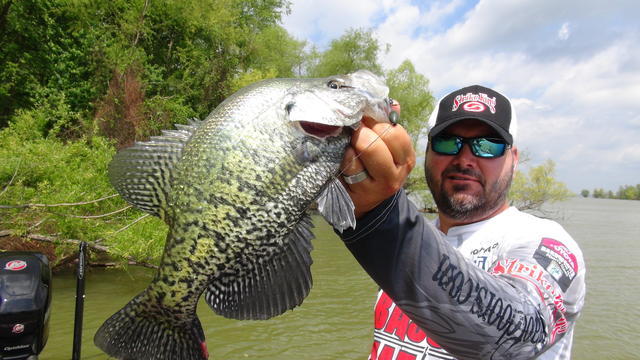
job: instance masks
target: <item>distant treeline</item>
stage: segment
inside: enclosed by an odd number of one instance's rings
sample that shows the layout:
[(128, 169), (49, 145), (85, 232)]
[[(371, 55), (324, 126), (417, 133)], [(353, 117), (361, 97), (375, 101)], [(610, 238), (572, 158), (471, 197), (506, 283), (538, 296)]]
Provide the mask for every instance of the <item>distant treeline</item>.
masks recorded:
[(590, 191), (585, 189), (581, 191), (581, 195), (586, 198), (586, 197), (601, 198), (615, 199), (636, 200), (640, 200), (640, 184), (634, 185), (636, 186), (630, 185), (620, 186), (617, 192), (610, 190), (605, 190), (601, 188), (595, 189), (590, 194)]

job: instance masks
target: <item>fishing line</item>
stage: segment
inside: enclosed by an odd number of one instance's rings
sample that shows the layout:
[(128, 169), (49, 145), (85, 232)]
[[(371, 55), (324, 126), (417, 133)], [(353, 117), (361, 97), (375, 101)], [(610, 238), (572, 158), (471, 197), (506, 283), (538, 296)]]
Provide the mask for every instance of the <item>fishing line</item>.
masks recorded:
[[(361, 155), (362, 157), (362, 153), (368, 149), (385, 135), (394, 127), (393, 125), (389, 125), (381, 134), (377, 134), (376, 138), (375, 138), (358, 154), (354, 157), (348, 165), (347, 168), (351, 166)], [(344, 170), (342, 170), (334, 177), (338, 178), (340, 176), (344, 175)]]

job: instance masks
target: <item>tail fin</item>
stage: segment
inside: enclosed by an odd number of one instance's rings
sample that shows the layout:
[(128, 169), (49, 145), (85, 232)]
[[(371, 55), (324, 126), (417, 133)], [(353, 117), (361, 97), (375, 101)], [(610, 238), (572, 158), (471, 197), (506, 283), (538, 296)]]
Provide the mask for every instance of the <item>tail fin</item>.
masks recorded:
[(195, 314), (190, 322), (172, 315), (167, 309), (162, 309), (150, 301), (150, 297), (146, 291), (133, 298), (123, 309), (113, 315), (100, 327), (94, 338), (94, 343), (107, 354), (118, 359), (167, 359), (203, 360), (208, 358), (207, 348), (204, 339), (204, 334), (199, 320)]

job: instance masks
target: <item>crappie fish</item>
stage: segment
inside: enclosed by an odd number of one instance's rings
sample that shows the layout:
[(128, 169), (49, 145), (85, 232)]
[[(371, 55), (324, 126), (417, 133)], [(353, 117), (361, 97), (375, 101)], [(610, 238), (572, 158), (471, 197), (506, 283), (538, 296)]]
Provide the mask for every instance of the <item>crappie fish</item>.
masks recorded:
[(159, 267), (149, 286), (103, 324), (94, 337), (95, 344), (109, 355), (123, 359), (204, 359), (208, 357), (203, 331), (196, 314), (196, 306), (201, 295), (215, 312), (226, 317), (238, 319), (267, 319), (300, 305), (311, 289), (311, 222), (307, 211), (314, 201), (318, 201), (320, 211), (328, 222), (340, 230), (355, 226), (352, 202), (337, 177), (345, 149), (350, 140), (351, 128), (357, 127), (364, 114), (378, 121), (387, 121), (390, 111), (387, 88), (383, 81), (371, 72), (362, 70), (350, 74), (317, 79), (270, 79), (243, 88), (215, 108), (204, 121), (193, 121), (145, 142), (141, 142), (116, 154), (109, 167), (109, 179), (123, 198), (140, 209), (163, 219), (169, 226), (164, 253)]

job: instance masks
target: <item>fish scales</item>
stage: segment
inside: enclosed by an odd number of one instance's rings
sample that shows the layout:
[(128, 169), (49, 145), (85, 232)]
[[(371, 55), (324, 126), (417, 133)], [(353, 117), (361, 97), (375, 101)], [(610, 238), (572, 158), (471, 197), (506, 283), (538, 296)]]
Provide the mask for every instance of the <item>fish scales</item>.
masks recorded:
[[(378, 77), (365, 70), (350, 74), (320, 79), (273, 79), (254, 84), (240, 90), (222, 103), (203, 122), (194, 122), (117, 154), (110, 166), (110, 180), (126, 200), (143, 210), (163, 218), (169, 226), (164, 253), (154, 278), (145, 290), (103, 324), (93, 339), (99, 347), (112, 356), (124, 359), (202, 359), (207, 357), (204, 334), (196, 315), (196, 306), (202, 293), (212, 309), (223, 316), (241, 319), (266, 319), (299, 305), (307, 295), (311, 285), (311, 224), (306, 210), (320, 196), (336, 199), (330, 203), (350, 203), (336, 177), (346, 147), (350, 141), (348, 127), (356, 125), (364, 114), (384, 122), (388, 113), (387, 88)], [(352, 211), (323, 209), (326, 219), (350, 218), (347, 223), (354, 223)]]

